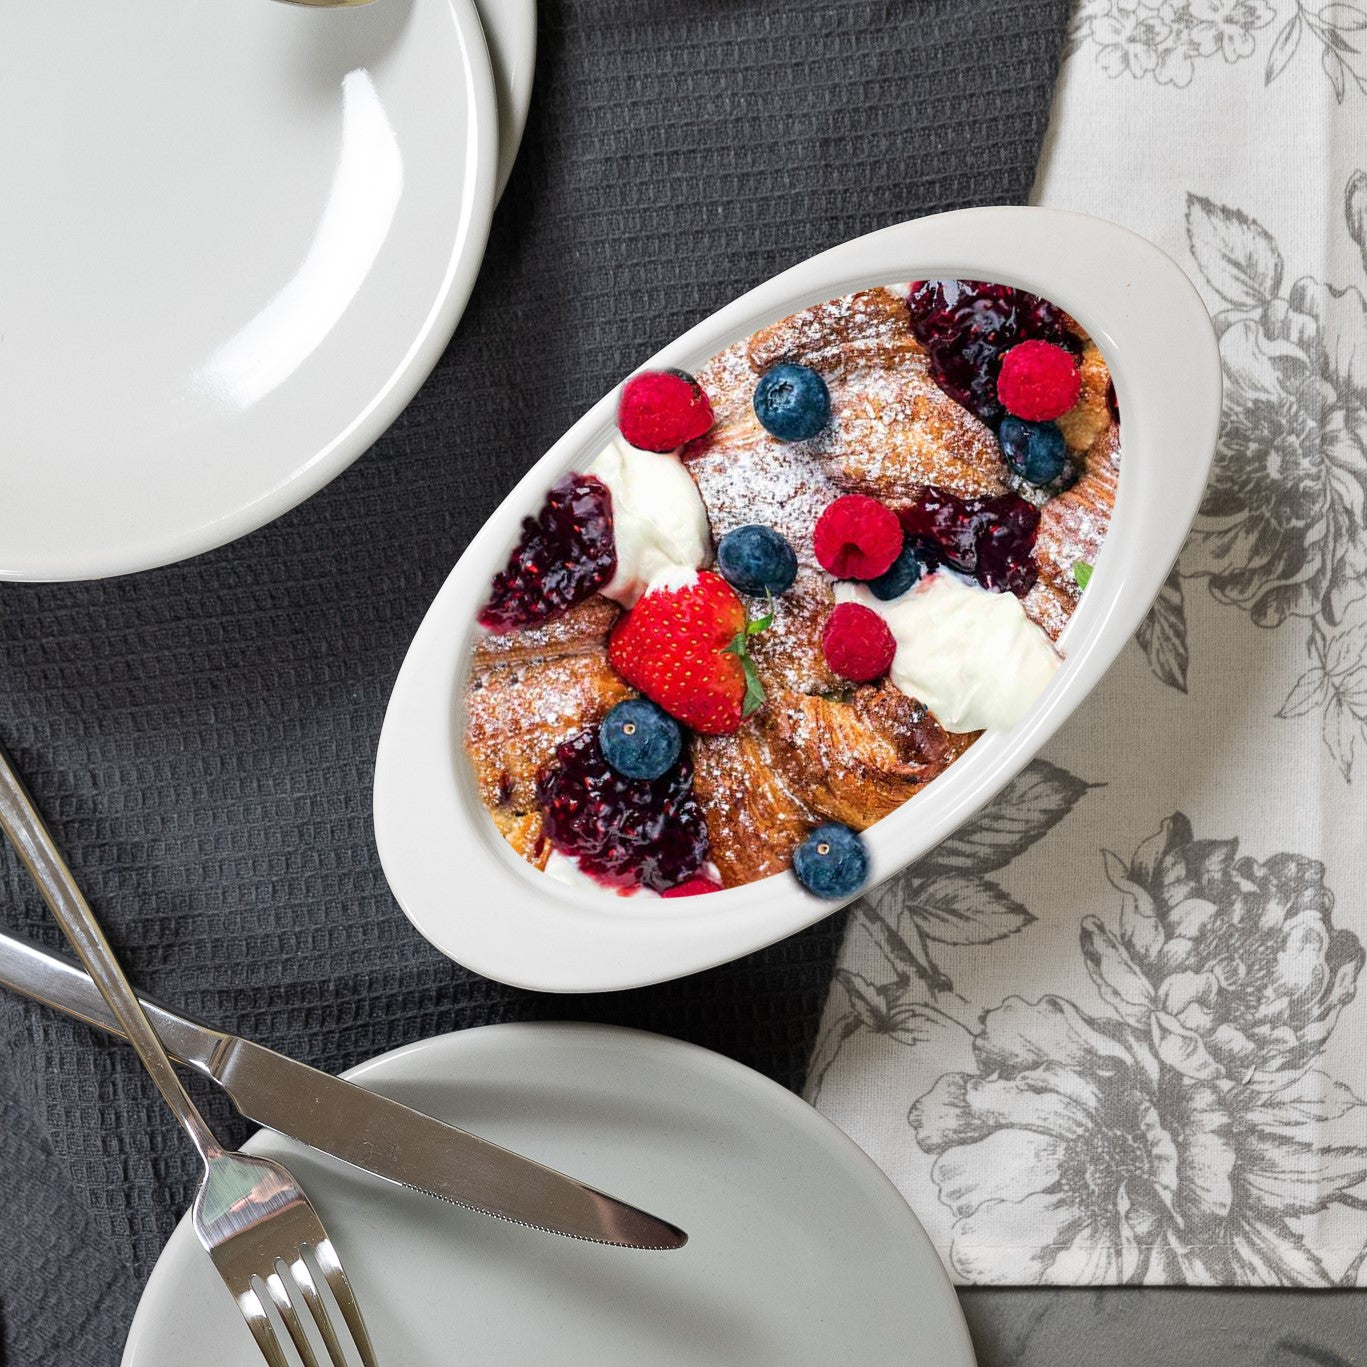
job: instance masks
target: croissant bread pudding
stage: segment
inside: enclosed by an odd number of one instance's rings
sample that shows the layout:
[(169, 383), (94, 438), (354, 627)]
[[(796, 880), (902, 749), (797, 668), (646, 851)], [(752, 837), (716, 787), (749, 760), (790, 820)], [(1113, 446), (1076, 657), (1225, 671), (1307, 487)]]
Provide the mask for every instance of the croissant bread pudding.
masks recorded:
[(482, 798), (497, 828), (518, 854), (550, 876), (625, 897), (699, 895), (789, 871), (817, 897), (848, 898), (864, 883), (869, 865), (861, 832), (919, 792), (989, 728), (1011, 728), (1049, 685), (1062, 660), (1055, 644), (1085, 589), (1113, 507), (1119, 464), (1119, 420), (1104, 358), (1074, 321), (1047, 301), (996, 283), (942, 280), (874, 288), (805, 309), (724, 350), (698, 373), (642, 372), (623, 387), (616, 438), (594, 459), (554, 485), (489, 589), (466, 686), (466, 746)]

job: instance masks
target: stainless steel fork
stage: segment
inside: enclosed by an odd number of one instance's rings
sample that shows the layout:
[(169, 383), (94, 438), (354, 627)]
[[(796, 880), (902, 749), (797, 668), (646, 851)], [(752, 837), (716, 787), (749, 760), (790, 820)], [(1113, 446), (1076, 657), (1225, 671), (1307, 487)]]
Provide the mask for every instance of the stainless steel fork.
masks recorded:
[(314, 1266), (331, 1293), (364, 1367), (376, 1367), (374, 1352), (355, 1296), (322, 1222), (287, 1169), (273, 1161), (224, 1150), (192, 1102), (85, 899), (3, 749), (0, 749), (0, 824), (165, 1099), (195, 1145), (206, 1167), (192, 1208), (193, 1227), (237, 1305), (269, 1367), (290, 1367), (285, 1348), (266, 1309), (272, 1303), (305, 1367), (319, 1367), (304, 1321), (311, 1317), (334, 1367), (348, 1367), (342, 1343), (314, 1272)]

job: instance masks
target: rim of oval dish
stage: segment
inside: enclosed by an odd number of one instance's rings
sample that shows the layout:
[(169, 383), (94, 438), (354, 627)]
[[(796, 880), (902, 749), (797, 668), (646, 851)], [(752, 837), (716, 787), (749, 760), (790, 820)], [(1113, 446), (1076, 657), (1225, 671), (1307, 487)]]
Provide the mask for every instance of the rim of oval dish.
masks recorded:
[[(1080, 214), (1040, 208), (1003, 207), (957, 211), (902, 223), (837, 246), (767, 281), (680, 337), (639, 367), (696, 369), (719, 350), (800, 309), (871, 285), (916, 278), (989, 279), (1043, 295), (1075, 317), (1100, 348), (1109, 366), (1122, 419), (1120, 478), (1112, 520), (1086, 591), (1059, 642), (1065, 661), (1055, 681), (1013, 729), (987, 733), (925, 789), (867, 830), (872, 889), (945, 839), (1019, 773), (1095, 686), (1139, 625), (1176, 559), (1200, 503), (1215, 445), (1223, 393), (1219, 357), (1211, 321), (1193, 285), (1166, 253), (1119, 225)], [(500, 836), (478, 796), (463, 746), (463, 695), (478, 604), (515, 541), (522, 517), (535, 513), (550, 483), (594, 455), (614, 432), (619, 385), (590, 409), (523, 478), (473, 539), (430, 606), (401, 667), (382, 726), (374, 782), (375, 831), (381, 861), (395, 898), (419, 932), (450, 957), (488, 977), (531, 990), (574, 992), (635, 988), (715, 967), (791, 935), (855, 900), (825, 901), (808, 894), (786, 873), (704, 896), (641, 903), (559, 883), (519, 858)]]

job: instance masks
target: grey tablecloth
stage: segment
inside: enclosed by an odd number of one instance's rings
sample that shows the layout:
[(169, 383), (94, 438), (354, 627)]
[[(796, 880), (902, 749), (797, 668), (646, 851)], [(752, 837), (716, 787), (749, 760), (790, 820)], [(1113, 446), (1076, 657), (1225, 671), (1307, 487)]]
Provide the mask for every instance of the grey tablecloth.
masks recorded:
[[(1028, 195), (1062, 38), (1067, 0), (941, 0), (937, 3), (734, 0), (567, 0), (543, 5), (536, 94), (520, 160), (496, 220), (480, 282), (455, 342), (415, 401), (369, 455), (302, 508), (235, 545), (177, 567), (99, 584), (0, 588), (0, 729), (136, 980), (189, 1010), (332, 1070), (422, 1036), (495, 1020), (569, 1016), (628, 1023), (693, 1039), (799, 1085), (840, 929), (830, 922), (735, 965), (665, 987), (608, 997), (542, 998), (487, 982), (448, 962), (418, 937), (394, 906), (376, 861), (369, 814), (371, 766), (386, 697), (409, 638), (449, 565), (513, 481), (589, 403), (656, 347), (760, 280), (820, 249), (907, 216)], [(108, 1367), (116, 1361), (143, 1279), (191, 1194), (197, 1165), (128, 1050), (8, 996), (0, 1004), (0, 1343), (14, 1367)], [(54, 947), (60, 938), (9, 857), (0, 862), (0, 924)], [(201, 1090), (210, 1121), (232, 1142), (248, 1131), (220, 1098)]]

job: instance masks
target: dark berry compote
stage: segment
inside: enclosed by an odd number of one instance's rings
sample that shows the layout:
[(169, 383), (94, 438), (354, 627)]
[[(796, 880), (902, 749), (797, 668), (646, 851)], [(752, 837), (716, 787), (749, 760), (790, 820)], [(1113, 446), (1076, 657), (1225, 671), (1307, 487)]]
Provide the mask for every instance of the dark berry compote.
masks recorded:
[(1002, 284), (961, 280), (929, 280), (914, 282), (907, 301), (912, 332), (929, 353), (931, 378), (947, 394), (995, 430), (1005, 413), (997, 395), (997, 378), (1004, 352), (1024, 340), (1045, 340), (1080, 354), (1081, 342), (1065, 324), (1061, 309), (1037, 296)]
[(596, 728), (587, 728), (557, 747), (555, 763), (538, 774), (537, 793), (542, 806), (545, 832), (558, 851), (576, 858), (584, 871), (610, 887), (628, 887), (636, 883), (662, 893), (698, 874), (708, 854), (708, 836), (703, 816), (693, 794), (691, 761), (686, 754), (657, 780), (630, 780), (613, 771), (602, 755)]
[(505, 568), (494, 577), (490, 597), (479, 615), (479, 623), (491, 632), (502, 633), (545, 623), (592, 595), (610, 581), (617, 565), (612, 523), (610, 491), (602, 482), (592, 475), (570, 474), (551, 488), (537, 517), (524, 519), (520, 540)]

